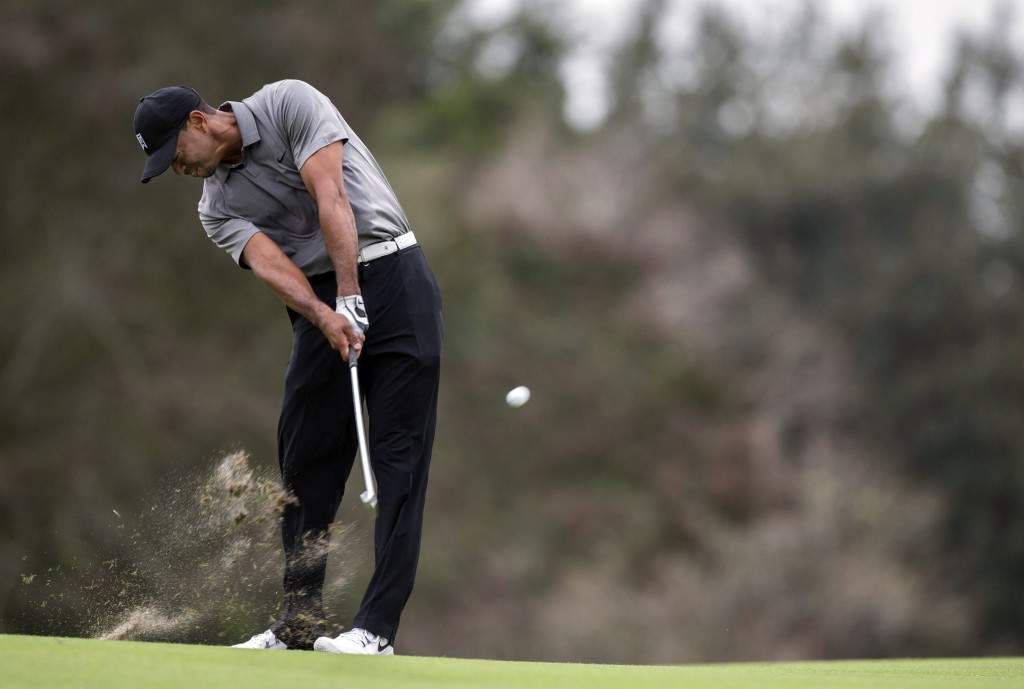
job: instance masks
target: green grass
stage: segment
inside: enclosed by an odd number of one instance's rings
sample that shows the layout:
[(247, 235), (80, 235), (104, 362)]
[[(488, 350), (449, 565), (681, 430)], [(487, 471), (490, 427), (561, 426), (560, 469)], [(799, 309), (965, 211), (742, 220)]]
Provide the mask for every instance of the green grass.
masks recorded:
[(222, 689), (233, 687), (248, 689), (318, 688), (389, 689), (447, 688), (588, 689), (769, 689), (846, 687), (870, 689), (915, 688), (1024, 687), (1024, 658), (766, 663), (674, 666), (591, 665), (514, 662), (400, 656), (389, 658), (350, 657), (304, 652), (260, 652), (191, 645), (0, 635), (0, 687), (7, 689), (140, 689)]

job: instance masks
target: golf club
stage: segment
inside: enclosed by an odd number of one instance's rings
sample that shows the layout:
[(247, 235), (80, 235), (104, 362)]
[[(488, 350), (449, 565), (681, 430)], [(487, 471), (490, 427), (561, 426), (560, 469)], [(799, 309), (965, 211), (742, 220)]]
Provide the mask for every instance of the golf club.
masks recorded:
[(354, 347), (349, 347), (349, 363), (353, 398), (353, 402), (362, 468), (365, 485), (365, 490), (360, 497), (375, 516), (377, 512), (377, 495), (370, 463), (365, 434), (362, 410), (362, 402), (359, 384), (356, 352)]

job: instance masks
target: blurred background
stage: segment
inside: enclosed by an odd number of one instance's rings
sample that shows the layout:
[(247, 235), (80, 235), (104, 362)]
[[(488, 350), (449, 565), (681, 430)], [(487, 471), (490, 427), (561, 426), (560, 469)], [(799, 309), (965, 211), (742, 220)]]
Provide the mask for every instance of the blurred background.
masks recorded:
[[(847, 3), (646, 1), (602, 3), (428, 0), (160, 3), (7, 1), (0, 10), (0, 111), (5, 161), (0, 174), (0, 633), (88, 635), (97, 615), (93, 573), (136, 558), (124, 539), (176, 475), (206, 471), (227, 453), (242, 449), (262, 469), (276, 469), (275, 427), (291, 333), (281, 304), (206, 238), (195, 212), (202, 185), (165, 176), (140, 186), (142, 156), (129, 128), (139, 97), (167, 84), (190, 84), (213, 104), (246, 97), (265, 83), (288, 77), (305, 79), (330, 96), (382, 163), (443, 286), (447, 327), (442, 399), (420, 576), (398, 639), (403, 654), (636, 663), (1022, 653), (1024, 646), (1024, 227), (1022, 2), (977, 2), (957, 16), (943, 3)], [(340, 515), (365, 561), (331, 618), (348, 625), (367, 577), (369, 519), (359, 510), (357, 476)], [(244, 617), (191, 642), (222, 643), (261, 630), (277, 593), (271, 591)], [(534, 390), (529, 405), (509, 410), (503, 394), (520, 383)]]

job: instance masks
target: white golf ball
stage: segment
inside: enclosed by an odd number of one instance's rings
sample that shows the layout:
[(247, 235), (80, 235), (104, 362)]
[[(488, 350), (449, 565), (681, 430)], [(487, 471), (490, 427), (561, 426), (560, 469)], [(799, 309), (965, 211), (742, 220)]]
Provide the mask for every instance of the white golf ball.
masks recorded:
[(506, 396), (506, 403), (511, 407), (520, 407), (530, 400), (531, 392), (529, 388), (525, 386), (519, 386), (509, 391)]

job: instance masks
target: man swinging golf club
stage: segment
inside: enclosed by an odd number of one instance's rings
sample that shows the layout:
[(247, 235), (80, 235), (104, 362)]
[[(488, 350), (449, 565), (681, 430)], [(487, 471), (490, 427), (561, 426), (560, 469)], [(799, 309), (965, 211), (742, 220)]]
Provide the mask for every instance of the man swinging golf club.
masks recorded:
[[(284, 599), (279, 618), (270, 628), (235, 647), (258, 649), (305, 649), (358, 654), (393, 654), (401, 613), (411, 593), (419, 555), (426, 486), (435, 426), (442, 336), (440, 290), (405, 215), (376, 160), (327, 97), (303, 81), (287, 80), (266, 85), (247, 99), (211, 108), (193, 89), (176, 86), (161, 89), (141, 99), (133, 121), (136, 138), (147, 155), (142, 183), (166, 171), (205, 179), (198, 213), (208, 236), (243, 268), (248, 268), (286, 304), (294, 335), (278, 429), (279, 461), (283, 483), (298, 501), (284, 508), (282, 530), (285, 557)], [(377, 493), (367, 475), (365, 502), (379, 503), (374, 540), (375, 568), (351, 629), (334, 638), (325, 636), (322, 600), (330, 525), (334, 519), (359, 445), (356, 405), (361, 387), (370, 423), (368, 444)]]

